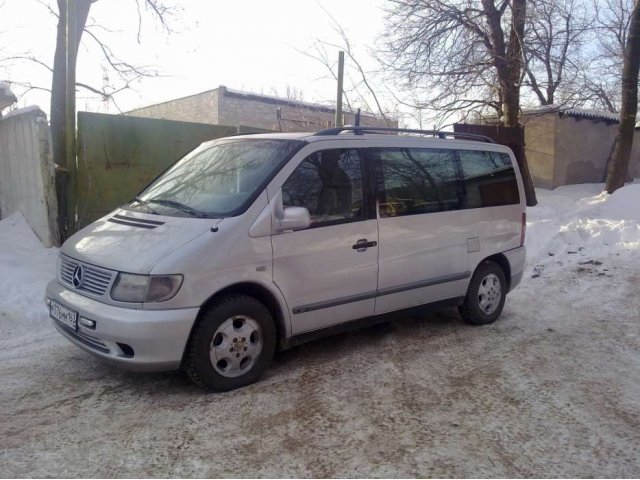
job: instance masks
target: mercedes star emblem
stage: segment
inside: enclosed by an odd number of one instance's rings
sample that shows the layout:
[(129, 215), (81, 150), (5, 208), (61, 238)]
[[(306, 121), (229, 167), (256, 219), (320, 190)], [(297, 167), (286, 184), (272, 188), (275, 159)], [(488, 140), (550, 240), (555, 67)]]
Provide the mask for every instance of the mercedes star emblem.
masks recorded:
[(73, 272), (72, 281), (73, 286), (77, 289), (78, 288), (82, 285), (83, 277), (83, 269), (81, 265), (78, 265)]

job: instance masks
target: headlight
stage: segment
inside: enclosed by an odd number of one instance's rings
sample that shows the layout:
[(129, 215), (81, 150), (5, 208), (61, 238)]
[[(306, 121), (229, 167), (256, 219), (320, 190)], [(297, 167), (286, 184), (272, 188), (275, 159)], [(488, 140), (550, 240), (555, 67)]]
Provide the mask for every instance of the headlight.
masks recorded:
[(113, 285), (111, 292), (111, 296), (114, 300), (126, 302), (159, 302), (168, 300), (173, 297), (177, 293), (181, 286), (183, 279), (182, 275), (164, 275), (152, 276), (123, 273), (119, 273)]
[(181, 286), (183, 279), (182, 275), (169, 275), (165, 276), (151, 276), (148, 290), (144, 302), (162, 302), (171, 299), (177, 293)]

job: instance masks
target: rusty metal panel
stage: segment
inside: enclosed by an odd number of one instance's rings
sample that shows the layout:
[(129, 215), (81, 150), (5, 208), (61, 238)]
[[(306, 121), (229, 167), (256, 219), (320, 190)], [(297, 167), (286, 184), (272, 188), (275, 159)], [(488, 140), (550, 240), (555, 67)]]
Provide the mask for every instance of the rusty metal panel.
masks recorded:
[(152, 180), (169, 166), (204, 141), (231, 135), (237, 133), (237, 127), (222, 126), (207, 124), (83, 112), (78, 113), (78, 159), (76, 168), (71, 170), (70, 200), (69, 204), (75, 213), (75, 231), (85, 226), (123, 204), (127, 203)]

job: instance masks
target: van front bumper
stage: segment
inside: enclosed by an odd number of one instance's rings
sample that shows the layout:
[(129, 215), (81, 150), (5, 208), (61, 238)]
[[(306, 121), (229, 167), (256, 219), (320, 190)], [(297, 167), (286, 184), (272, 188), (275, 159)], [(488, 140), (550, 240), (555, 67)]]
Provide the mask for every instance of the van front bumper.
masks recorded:
[[(76, 346), (108, 362), (127, 369), (137, 371), (156, 371), (175, 370), (180, 366), (184, 350), (199, 309), (195, 308), (164, 310), (129, 309), (102, 303), (78, 294), (64, 287), (55, 280), (48, 284), (46, 291), (47, 305), (51, 299), (78, 314), (78, 325), (75, 330), (52, 318), (52, 322), (58, 331)], [(95, 322), (95, 328), (89, 328), (82, 323), (92, 323), (79, 320), (82, 318)]]

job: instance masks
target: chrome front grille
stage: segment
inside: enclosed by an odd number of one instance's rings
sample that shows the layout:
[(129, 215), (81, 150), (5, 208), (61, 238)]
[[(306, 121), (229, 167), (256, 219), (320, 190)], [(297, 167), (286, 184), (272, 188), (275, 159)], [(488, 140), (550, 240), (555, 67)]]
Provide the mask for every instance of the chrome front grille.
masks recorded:
[[(94, 296), (102, 296), (107, 293), (115, 277), (116, 272), (77, 261), (61, 255), (60, 259), (59, 274), (60, 281), (71, 289), (84, 292)], [(73, 283), (73, 275), (78, 265), (82, 265), (83, 276), (81, 284), (76, 288)]]

